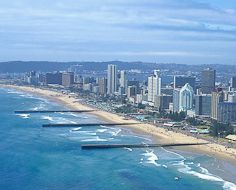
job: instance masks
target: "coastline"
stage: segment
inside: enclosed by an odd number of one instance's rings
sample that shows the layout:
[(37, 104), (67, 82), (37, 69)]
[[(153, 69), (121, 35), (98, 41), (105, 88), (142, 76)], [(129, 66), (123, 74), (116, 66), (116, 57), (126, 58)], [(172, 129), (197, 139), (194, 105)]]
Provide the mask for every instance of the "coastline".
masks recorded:
[[(138, 124), (126, 126), (122, 127), (124, 128), (131, 129), (138, 133), (151, 136), (154, 141), (165, 143), (175, 143), (179, 142), (184, 143), (197, 143), (208, 142), (208, 141), (195, 138), (196, 137), (189, 136), (171, 131), (155, 126), (151, 124), (142, 123)], [(11, 88), (17, 90), (24, 91), (28, 93), (35, 94), (60, 103), (64, 105), (73, 109), (78, 109), (89, 110), (92, 108), (87, 105), (82, 104), (76, 99), (68, 95), (57, 92), (44, 89), (23, 86), (3, 85), (0, 84), (0, 88)], [(184, 150), (192, 152), (197, 152), (201, 154), (206, 154), (210, 156), (215, 156), (221, 159), (226, 160), (235, 165), (236, 165), (236, 149), (230, 148), (225, 147), (225, 146), (213, 143), (210, 143), (206, 145), (202, 145), (187, 147), (182, 147), (177, 149)], [(125, 122), (136, 123), (137, 121), (132, 119), (126, 120), (123, 117), (116, 114), (100, 110), (96, 110), (95, 112), (87, 113), (96, 116), (102, 120), (112, 122)]]

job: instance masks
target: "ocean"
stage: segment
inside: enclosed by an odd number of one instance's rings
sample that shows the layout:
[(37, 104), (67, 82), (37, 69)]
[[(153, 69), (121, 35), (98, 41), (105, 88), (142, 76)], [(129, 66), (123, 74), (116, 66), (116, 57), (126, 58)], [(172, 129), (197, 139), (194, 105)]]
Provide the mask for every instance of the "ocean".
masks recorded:
[(60, 113), (15, 114), (13, 110), (29, 110), (66, 109), (63, 105), (44, 98), (10, 89), (0, 89), (0, 190), (67, 190), (124, 190), (176, 190), (174, 189), (183, 190), (215, 190), (226, 189), (231, 190), (236, 189), (236, 166), (225, 161), (216, 159), (206, 155), (172, 149), (154, 148), (132, 149), (124, 148), (120, 149), (98, 150), (81, 150), (80, 144), (93, 143), (152, 143), (152, 137), (137, 134), (126, 128), (101, 126), (74, 128), (42, 128), (42, 124), (51, 123), (86, 123), (99, 121), (98, 117), (88, 114)]

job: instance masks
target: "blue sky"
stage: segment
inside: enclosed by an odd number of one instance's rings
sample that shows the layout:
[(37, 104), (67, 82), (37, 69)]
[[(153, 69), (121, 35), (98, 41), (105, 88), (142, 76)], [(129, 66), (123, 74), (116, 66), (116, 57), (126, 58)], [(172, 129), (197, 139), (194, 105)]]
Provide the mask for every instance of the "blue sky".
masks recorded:
[(47, 0), (14, 0), (10, 1), (0, 0), (0, 61), (21, 60), (78, 61), (88, 60), (95, 61), (121, 60), (128, 61), (169, 62), (192, 64), (236, 64), (236, 0), (57, 0), (53, 1)]

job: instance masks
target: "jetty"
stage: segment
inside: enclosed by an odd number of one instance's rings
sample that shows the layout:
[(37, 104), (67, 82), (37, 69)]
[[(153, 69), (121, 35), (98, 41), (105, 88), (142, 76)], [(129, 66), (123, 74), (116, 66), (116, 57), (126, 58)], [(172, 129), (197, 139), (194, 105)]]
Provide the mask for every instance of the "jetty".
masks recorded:
[(103, 123), (100, 122), (96, 123), (72, 123), (56, 124), (43, 124), (42, 127), (87, 127), (98, 126), (102, 125), (107, 126), (117, 126), (126, 125), (130, 125), (141, 124), (139, 123), (127, 123), (129, 122), (125, 123)]
[(81, 145), (81, 149), (89, 150), (96, 149), (106, 149), (123, 148), (149, 148), (166, 147), (170, 147), (187, 146), (195, 146), (209, 144), (207, 143), (171, 143), (169, 144), (83, 144)]
[(68, 112), (75, 113), (79, 113), (88, 112), (92, 112), (96, 110), (18, 110), (14, 112), (17, 114), (26, 114), (41, 113), (70, 113)]

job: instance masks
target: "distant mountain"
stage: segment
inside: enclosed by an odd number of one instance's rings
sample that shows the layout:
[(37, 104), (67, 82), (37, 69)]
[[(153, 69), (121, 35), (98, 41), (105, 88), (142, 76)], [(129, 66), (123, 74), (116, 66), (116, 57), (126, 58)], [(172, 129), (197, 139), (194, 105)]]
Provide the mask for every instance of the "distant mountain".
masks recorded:
[(236, 72), (236, 65), (209, 65), (205, 64), (193, 65), (178, 64), (170, 63), (155, 63), (133, 62), (112, 61), (106, 62), (58, 62), (38, 61), (13, 61), (9, 62), (0, 62), (0, 73), (19, 73), (32, 71), (32, 70), (44, 72), (58, 71), (62, 71), (67, 70), (70, 66), (75, 65), (80, 65), (80, 70), (86, 70), (99, 71), (106, 70), (108, 64), (116, 64), (119, 70), (123, 70), (136, 69), (144, 71), (150, 71), (155, 69), (168, 70), (171, 72), (176, 71), (180, 71), (184, 72), (191, 71), (198, 72), (206, 68), (211, 67), (215, 69), (220, 72), (230, 72), (228, 73)]

